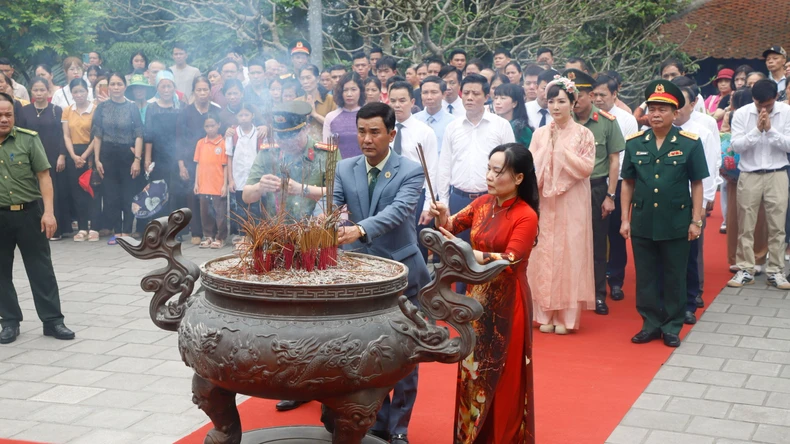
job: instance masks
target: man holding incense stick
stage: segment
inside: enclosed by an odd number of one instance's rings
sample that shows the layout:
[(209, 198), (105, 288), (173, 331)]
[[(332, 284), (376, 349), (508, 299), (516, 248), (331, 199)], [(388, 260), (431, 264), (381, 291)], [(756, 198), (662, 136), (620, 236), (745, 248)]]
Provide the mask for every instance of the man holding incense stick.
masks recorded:
[[(371, 103), (362, 107), (357, 114), (358, 142), (363, 155), (341, 161), (337, 164), (334, 193), (334, 204), (338, 206), (346, 205), (352, 225), (339, 228), (337, 241), (347, 249), (398, 261), (408, 267), (408, 285), (404, 293), (412, 303), (418, 306), (417, 295), (419, 290), (429, 282), (428, 270), (417, 246), (418, 242), (416, 227), (413, 222), (425, 179), (421, 163), (410, 160), (389, 146), (396, 140), (396, 113), (388, 105), (381, 103)], [(370, 433), (387, 440), (393, 444), (408, 444), (408, 426), (417, 394), (418, 368), (397, 383), (392, 394), (386, 397)], [(331, 415), (325, 409), (324, 421), (328, 424)]]

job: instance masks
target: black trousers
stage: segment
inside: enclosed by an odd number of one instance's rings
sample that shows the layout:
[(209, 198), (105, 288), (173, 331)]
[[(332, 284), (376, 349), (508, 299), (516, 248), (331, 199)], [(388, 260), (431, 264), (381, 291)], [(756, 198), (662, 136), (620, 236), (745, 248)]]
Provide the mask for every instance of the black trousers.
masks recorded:
[(619, 180), (616, 190), (615, 209), (609, 216), (608, 231), (609, 255), (607, 265), (607, 275), (609, 286), (623, 286), (627, 261), (627, 255), (626, 242), (620, 233), (621, 221), (621, 211), (620, 200), (622, 180)]
[(21, 211), (8, 211), (0, 210), (0, 268), (0, 323), (3, 327), (8, 326), (15, 327), (24, 319), (12, 279), (13, 264), (15, 247), (19, 247), (30, 284), (36, 310), (41, 321), (48, 326), (62, 323), (64, 318), (61, 311), (58, 286), (52, 264), (49, 242), (41, 229), (42, 210), (38, 205)]
[[(203, 234), (199, 195), (194, 195), (194, 188), (196, 169), (196, 164), (191, 161), (184, 161), (185, 167), (190, 177), (186, 181), (180, 177), (180, 172), (173, 180), (173, 187), (175, 190), (171, 197), (173, 200), (173, 209), (188, 208), (192, 211), (192, 218), (190, 222), (189, 229), (192, 237), (201, 237)], [(175, 171), (179, 171), (178, 166)], [(182, 234), (186, 234), (185, 230)]]
[[(449, 211), (451, 215), (454, 215), (472, 203), (473, 199), (468, 198), (457, 193), (451, 188), (449, 200)], [(457, 237), (471, 244), (470, 238), (471, 230), (466, 230), (455, 235)], [(465, 294), (467, 286), (464, 282), (456, 282), (456, 292), (460, 294)]]
[(606, 258), (607, 242), (607, 237), (609, 230), (609, 218), (602, 218), (602, 211), (601, 207), (607, 194), (607, 184), (605, 180), (595, 179), (591, 179), (592, 226), (593, 234), (594, 275), (595, 283), (595, 294), (596, 300), (604, 300), (606, 297), (606, 276), (607, 262)]
[(144, 188), (145, 184), (142, 172), (138, 177), (133, 179), (130, 174), (131, 166), (134, 160), (134, 155), (130, 148), (134, 143), (126, 144), (102, 143), (101, 152), (101, 160), (105, 173), (103, 181), (104, 193), (104, 212), (109, 228), (118, 233), (131, 233), (134, 218), (131, 208), (132, 198)]
[[(75, 162), (70, 157), (66, 159), (66, 173), (71, 193), (71, 208), (74, 210), (72, 216), (76, 218), (78, 222), (79, 230), (87, 231), (89, 220), (91, 223), (91, 229), (98, 231), (100, 229), (101, 207), (101, 198), (97, 198), (100, 186), (93, 186), (94, 198), (79, 185), (79, 179), (82, 174), (90, 170), (90, 166), (87, 160), (83, 167), (77, 168)], [(86, 152), (88, 144), (77, 144), (73, 146), (75, 155), (80, 156)]]
[[(72, 224), (73, 216), (71, 213), (71, 192), (66, 171), (56, 172), (56, 161), (51, 163), (50, 173), (53, 189), (53, 207), (54, 213), (57, 223), (57, 228), (53, 236), (58, 237), (64, 233), (68, 233), (72, 232)], [(43, 202), (39, 205), (43, 205)]]

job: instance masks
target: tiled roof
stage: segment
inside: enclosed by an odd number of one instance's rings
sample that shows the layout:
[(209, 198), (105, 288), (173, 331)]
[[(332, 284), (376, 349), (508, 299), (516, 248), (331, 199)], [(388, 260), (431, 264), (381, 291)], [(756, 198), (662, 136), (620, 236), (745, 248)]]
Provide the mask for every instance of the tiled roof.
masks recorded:
[(688, 35), (687, 23), (697, 25), (680, 49), (693, 57), (736, 58), (757, 59), (762, 57), (762, 52), (773, 45), (780, 45), (790, 49), (790, 0), (709, 0), (696, 3), (696, 6), (662, 26), (660, 32), (665, 40), (680, 44)]

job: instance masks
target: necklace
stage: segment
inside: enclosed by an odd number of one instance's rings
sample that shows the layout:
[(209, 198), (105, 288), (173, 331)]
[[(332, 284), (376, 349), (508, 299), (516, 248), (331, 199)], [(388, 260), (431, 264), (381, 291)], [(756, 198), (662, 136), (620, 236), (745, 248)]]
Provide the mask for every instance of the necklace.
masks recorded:
[(38, 117), (39, 119), (42, 114), (48, 107), (46, 107), (42, 109), (39, 108), (34, 105), (35, 111), (36, 109), (37, 119)]
[(505, 207), (498, 210), (495, 210), (495, 204), (493, 204), (492, 207), (492, 214), (491, 218), (493, 219), (498, 214), (509, 209), (509, 207)]

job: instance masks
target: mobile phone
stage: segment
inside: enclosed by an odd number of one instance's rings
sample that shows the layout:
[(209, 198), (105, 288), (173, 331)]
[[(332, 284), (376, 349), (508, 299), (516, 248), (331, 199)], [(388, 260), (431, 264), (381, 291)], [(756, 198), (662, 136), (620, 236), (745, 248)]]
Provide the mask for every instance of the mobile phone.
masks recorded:
[(90, 58), (89, 53), (83, 53), (82, 58), (84, 64), (86, 65), (90, 64), (89, 63)]

